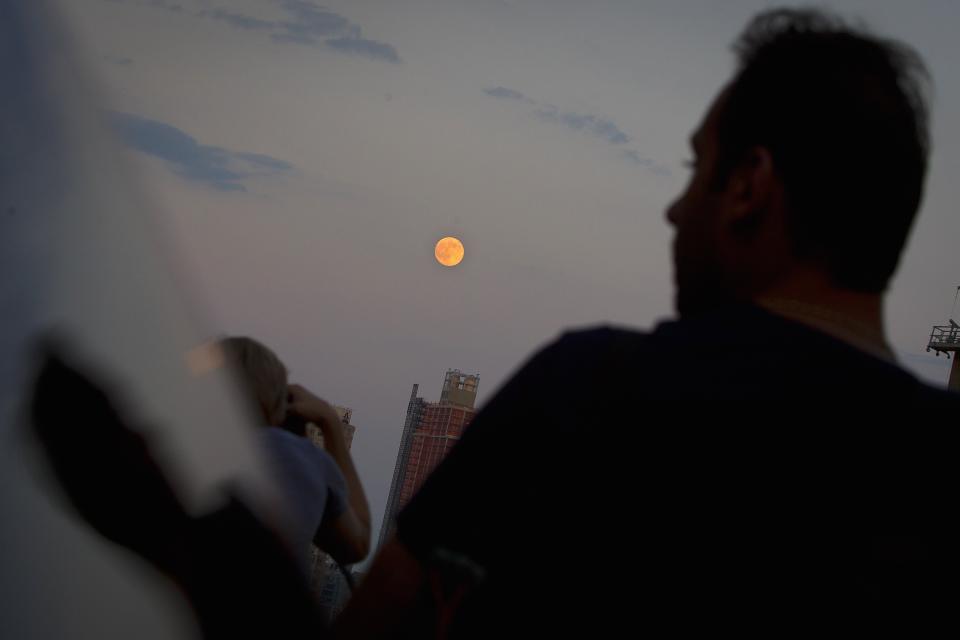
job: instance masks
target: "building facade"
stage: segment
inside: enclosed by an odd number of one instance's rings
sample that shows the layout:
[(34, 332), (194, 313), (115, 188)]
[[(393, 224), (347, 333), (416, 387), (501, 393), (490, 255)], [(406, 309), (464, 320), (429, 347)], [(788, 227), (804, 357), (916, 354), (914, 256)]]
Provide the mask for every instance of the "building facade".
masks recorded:
[(421, 487), (426, 479), (456, 443), (476, 413), (475, 404), (480, 377), (474, 374), (465, 374), (457, 370), (447, 370), (439, 402), (429, 403), (418, 395), (419, 385), (414, 384), (408, 406), (397, 459), (378, 544), (382, 545), (393, 533), (397, 515)]
[[(335, 405), (333, 406), (343, 424), (345, 442), (348, 450), (351, 448), (353, 438), (357, 427), (351, 423), (352, 417), (352, 409)], [(313, 443), (321, 448), (324, 448), (323, 434), (318, 427), (312, 423), (308, 423), (306, 429), (306, 435)]]

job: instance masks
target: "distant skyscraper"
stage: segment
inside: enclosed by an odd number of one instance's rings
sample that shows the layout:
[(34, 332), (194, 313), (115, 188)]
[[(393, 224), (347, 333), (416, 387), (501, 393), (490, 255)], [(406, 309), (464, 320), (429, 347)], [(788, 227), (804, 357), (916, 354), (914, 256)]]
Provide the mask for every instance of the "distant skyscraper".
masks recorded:
[[(351, 423), (352, 415), (352, 409), (336, 405), (332, 405), (343, 423), (345, 443), (348, 450), (351, 448), (354, 435), (357, 427)], [(311, 423), (307, 424), (307, 437), (315, 444), (321, 448), (324, 448), (323, 435), (319, 428)]]
[(476, 413), (474, 406), (480, 376), (464, 374), (457, 370), (447, 370), (439, 403), (430, 403), (418, 396), (418, 385), (414, 384), (407, 410), (396, 464), (378, 544), (379, 547), (392, 535), (397, 515), (413, 496), (433, 470), (452, 448)]

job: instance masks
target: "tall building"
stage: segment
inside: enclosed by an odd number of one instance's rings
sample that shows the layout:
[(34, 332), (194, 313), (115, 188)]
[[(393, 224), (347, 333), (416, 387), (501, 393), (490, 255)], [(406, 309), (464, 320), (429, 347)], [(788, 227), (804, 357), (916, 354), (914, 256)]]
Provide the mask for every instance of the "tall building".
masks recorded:
[(378, 548), (392, 535), (397, 515), (419, 489), (429, 475), (455, 444), (476, 413), (474, 406), (480, 377), (474, 374), (465, 374), (457, 370), (448, 370), (445, 375), (439, 403), (431, 403), (418, 396), (419, 385), (414, 384), (408, 405), (397, 459), (378, 544)]
[[(351, 447), (356, 428), (351, 422), (352, 414), (352, 409), (337, 405), (333, 405), (343, 425), (345, 442), (348, 451)], [(307, 428), (307, 437), (315, 444), (321, 448), (324, 448), (323, 434), (318, 427), (312, 423), (308, 423)]]

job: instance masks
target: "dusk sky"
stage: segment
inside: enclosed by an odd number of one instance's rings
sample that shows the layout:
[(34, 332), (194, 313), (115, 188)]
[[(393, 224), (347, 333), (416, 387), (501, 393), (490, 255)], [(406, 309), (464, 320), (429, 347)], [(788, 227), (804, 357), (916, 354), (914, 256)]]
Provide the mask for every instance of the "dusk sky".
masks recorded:
[[(357, 429), (353, 451), (371, 503), (377, 539), (411, 385), (418, 382), (427, 400), (437, 400), (448, 367), (479, 374), (482, 403), (531, 352), (569, 327), (609, 322), (647, 328), (672, 315), (670, 239), (663, 211), (686, 183), (687, 137), (734, 66), (729, 46), (751, 15), (770, 2), (566, 2), (553, 0), (333, 1), (321, 5), (305, 0), (62, 0), (63, 9), (105, 97), (105, 116), (121, 138), (146, 190), (164, 213), (175, 263), (214, 335), (248, 334), (271, 346), (288, 365), (293, 378), (332, 402), (352, 408)], [(960, 183), (953, 174), (960, 165), (960, 78), (955, 70), (960, 3), (882, 1), (824, 3), (917, 47), (935, 78), (932, 163), (925, 201), (888, 301), (889, 336), (904, 366), (937, 385), (945, 385), (949, 363), (923, 351), (931, 325), (946, 323), (960, 279)], [(433, 259), (433, 244), (447, 234), (462, 238), (467, 256), (459, 266), (445, 269)]]

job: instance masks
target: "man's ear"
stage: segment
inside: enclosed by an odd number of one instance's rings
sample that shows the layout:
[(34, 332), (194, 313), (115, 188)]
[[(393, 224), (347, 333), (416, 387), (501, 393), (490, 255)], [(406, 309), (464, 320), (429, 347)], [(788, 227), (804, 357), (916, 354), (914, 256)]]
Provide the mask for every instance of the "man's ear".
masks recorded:
[(739, 164), (732, 172), (728, 182), (727, 197), (729, 205), (727, 209), (727, 221), (730, 227), (736, 230), (748, 230), (759, 226), (771, 210), (771, 206), (780, 194), (780, 182), (774, 168), (773, 159), (768, 148), (761, 146), (755, 146), (748, 150)]

